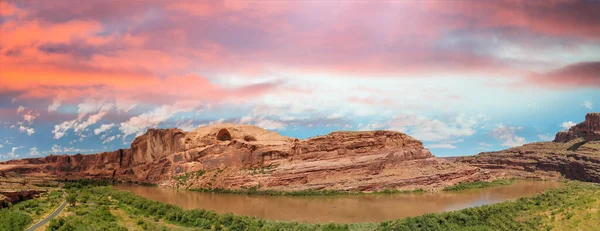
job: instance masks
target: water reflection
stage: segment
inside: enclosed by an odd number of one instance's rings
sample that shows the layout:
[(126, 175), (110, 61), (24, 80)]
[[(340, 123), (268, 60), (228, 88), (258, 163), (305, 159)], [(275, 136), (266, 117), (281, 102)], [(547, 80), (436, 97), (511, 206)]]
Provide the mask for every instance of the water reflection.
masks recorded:
[(260, 217), (271, 220), (318, 222), (327, 222), (332, 221), (340, 223), (371, 222), (377, 222), (411, 216), (417, 216), (427, 213), (448, 211), (489, 204), (536, 194), (548, 189), (560, 186), (559, 182), (527, 181), (521, 181), (514, 184), (506, 186), (457, 192), (448, 192), (417, 194), (380, 195), (342, 196), (314, 196), (308, 197), (274, 196), (258, 196), (236, 195), (204, 193), (181, 190), (159, 188), (134, 185), (117, 185), (118, 189), (127, 190), (144, 197), (153, 200), (177, 205), (185, 209), (203, 208), (221, 213), (231, 212), (236, 214)]

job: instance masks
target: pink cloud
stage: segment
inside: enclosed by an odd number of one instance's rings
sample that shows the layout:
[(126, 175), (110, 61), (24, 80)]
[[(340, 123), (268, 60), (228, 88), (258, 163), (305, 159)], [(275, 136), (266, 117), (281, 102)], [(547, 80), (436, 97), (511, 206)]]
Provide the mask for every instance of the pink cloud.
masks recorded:
[[(75, 6), (68, 1), (50, 2), (25, 1), (18, 4), (2, 2), (3, 14), (20, 17), (7, 17), (0, 27), (3, 38), (0, 42), (3, 70), (0, 76), (0, 91), (14, 92), (19, 99), (53, 98), (51, 112), (62, 103), (76, 103), (87, 97), (106, 97), (126, 101), (160, 105), (177, 100), (193, 99), (215, 101), (229, 97), (240, 98), (262, 94), (276, 89), (279, 83), (266, 83), (237, 88), (216, 85), (209, 81), (222, 75), (262, 76), (269, 72), (306, 74), (323, 73), (345, 76), (380, 76), (403, 77), (481, 74), (500, 77), (510, 76), (523, 71), (472, 44), (452, 42), (458, 34), (474, 39), (488, 40), (496, 36), (503, 36), (524, 46), (533, 46), (528, 42), (522, 42), (523, 37), (536, 41), (536, 37), (592, 41), (600, 35), (597, 10), (599, 6), (581, 1), (526, 2), (518, 1), (450, 2), (446, 1), (408, 2), (348, 2), (344, 3), (310, 2), (259, 2), (250, 4), (240, 1), (192, 2), (154, 2), (143, 4), (127, 1), (109, 4), (104, 1), (89, 1)], [(597, 81), (584, 71), (586, 67), (574, 66), (557, 71), (534, 75), (530, 82), (538, 82), (542, 79), (554, 79), (569, 86), (598, 85)], [(567, 80), (559, 76), (575, 76)]]
[(558, 88), (568, 88), (591, 87), (597, 88), (600, 87), (600, 62), (584, 62), (569, 65), (546, 73), (534, 73), (529, 76), (528, 80), (529, 82), (537, 85)]

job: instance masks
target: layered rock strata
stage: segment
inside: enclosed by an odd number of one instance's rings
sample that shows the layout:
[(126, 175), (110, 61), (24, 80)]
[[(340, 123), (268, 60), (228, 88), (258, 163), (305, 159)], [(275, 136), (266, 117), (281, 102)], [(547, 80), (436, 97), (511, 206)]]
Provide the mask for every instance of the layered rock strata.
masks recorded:
[(187, 132), (177, 129), (150, 129), (132, 142), (131, 148), (89, 155), (54, 155), (40, 158), (13, 160), (0, 164), (0, 174), (11, 172), (31, 177), (40, 176), (51, 176), (56, 179), (109, 178), (118, 181), (130, 181), (157, 184), (165, 186), (192, 188), (225, 188), (232, 189), (252, 187), (282, 190), (325, 189), (353, 190), (408, 189), (445, 186), (460, 182), (490, 179), (490, 175), (479, 168), (435, 158), (420, 142), (405, 134), (390, 131), (338, 132), (302, 140), (287, 137), (251, 125), (217, 124)]
[(503, 151), (481, 153), (475, 156), (457, 158), (456, 162), (466, 163), (481, 168), (490, 170), (500, 174), (505, 174), (513, 176), (521, 176), (541, 178), (548, 177), (563, 177), (576, 180), (596, 182), (600, 182), (600, 113), (591, 113), (586, 116), (585, 121), (571, 128), (567, 131), (557, 133), (554, 142), (540, 142), (528, 144), (518, 147), (511, 148)]

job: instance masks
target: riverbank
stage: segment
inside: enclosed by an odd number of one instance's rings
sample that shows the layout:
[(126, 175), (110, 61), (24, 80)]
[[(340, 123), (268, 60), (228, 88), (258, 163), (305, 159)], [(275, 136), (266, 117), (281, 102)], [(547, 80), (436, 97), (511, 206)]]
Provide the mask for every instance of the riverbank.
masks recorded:
[[(186, 210), (177, 206), (155, 201), (107, 186), (92, 186), (72, 187), (67, 190), (78, 195), (76, 206), (66, 208), (68, 215), (52, 220), (49, 226), (55, 229), (65, 226), (74, 227), (94, 227), (109, 230), (124, 230), (136, 228), (175, 230), (192, 230), (197, 228), (213, 230), (217, 229), (238, 230), (280, 230), (284, 229), (305, 230), (462, 230), (469, 228), (479, 230), (520, 230), (524, 229), (539, 230), (580, 230), (587, 227), (598, 227), (600, 216), (597, 212), (600, 208), (600, 184), (569, 181), (564, 183), (563, 187), (552, 189), (537, 195), (499, 203), (449, 212), (435, 213), (402, 219), (371, 223), (338, 224), (332, 223), (308, 224), (310, 223), (273, 221), (260, 218), (230, 214), (223, 214), (201, 209), (192, 209)], [(6, 209), (1, 209), (0, 230), (22, 230), (32, 223), (31, 212), (41, 208), (39, 198), (27, 201)]]
[(190, 191), (209, 193), (229, 194), (244, 195), (267, 196), (329, 196), (352, 195), (358, 195), (381, 194), (396, 194), (419, 193), (423, 193), (426, 191), (422, 189), (406, 190), (389, 189), (369, 192), (357, 191), (327, 190), (313, 190), (313, 189), (293, 191), (264, 190), (259, 190), (257, 186), (253, 188), (234, 189), (212, 188), (205, 188), (187, 189)]
[[(119, 223), (120, 218), (113, 216), (123, 211), (128, 220), (137, 221), (136, 226), (148, 226), (184, 230), (193, 227), (206, 229), (249, 230), (283, 230), (287, 229), (304, 230), (462, 230), (469, 228), (479, 230), (516, 230), (527, 229), (538, 230), (556, 227), (562, 227), (575, 228), (595, 225), (598, 219), (587, 219), (597, 217), (598, 213), (590, 212), (600, 208), (600, 188), (599, 184), (576, 182), (567, 182), (563, 187), (552, 189), (538, 195), (500, 203), (455, 211), (431, 214), (403, 219), (386, 221), (377, 223), (333, 224), (335, 223), (316, 224), (270, 221), (259, 218), (229, 214), (220, 214), (210, 211), (199, 209), (184, 210), (180, 207), (147, 199), (128, 192), (116, 190), (111, 187), (97, 187), (82, 189), (82, 193), (90, 195), (86, 202), (73, 208), (75, 214), (84, 214), (66, 217), (60, 222), (55, 222), (54, 225), (89, 225), (103, 220), (107, 227), (113, 230), (126, 226)], [(99, 216), (89, 216), (94, 214)]]
[(510, 185), (459, 191), (440, 191), (436, 192), (375, 194), (371, 193), (343, 195), (314, 196), (286, 196), (208, 193), (174, 189), (131, 185), (115, 185), (117, 189), (127, 191), (151, 200), (172, 204), (187, 210), (194, 209), (212, 210), (220, 214), (231, 213), (240, 215), (260, 217), (269, 220), (292, 221), (315, 223), (332, 222), (340, 223), (375, 222), (393, 219), (418, 216), (429, 213), (434, 213), (460, 209), (505, 201), (534, 195), (549, 189), (561, 186), (560, 182), (521, 181)]

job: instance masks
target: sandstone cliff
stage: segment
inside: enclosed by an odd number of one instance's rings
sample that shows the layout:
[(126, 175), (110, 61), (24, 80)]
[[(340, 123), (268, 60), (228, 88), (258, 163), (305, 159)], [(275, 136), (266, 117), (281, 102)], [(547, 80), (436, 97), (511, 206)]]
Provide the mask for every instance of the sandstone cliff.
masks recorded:
[(292, 190), (310, 189), (375, 190), (392, 188), (405, 189), (440, 187), (461, 182), (488, 179), (490, 175), (479, 168), (435, 158), (420, 142), (405, 134), (390, 131), (338, 132), (302, 140), (287, 137), (250, 125), (219, 124), (199, 128), (188, 133), (178, 129), (150, 129), (143, 135), (136, 138), (129, 149), (86, 155), (56, 155), (31, 159), (13, 160), (0, 164), (0, 174), (10, 172), (32, 177), (50, 176), (56, 179), (109, 178), (118, 181), (128, 181), (150, 183), (166, 186), (190, 188), (226, 188), (259, 187), (263, 189)]
[(557, 133), (554, 142), (540, 142), (528, 144), (518, 147), (511, 148), (503, 151), (481, 153), (475, 156), (467, 157), (460, 157), (456, 159), (457, 162), (466, 163), (478, 167), (491, 170), (499, 174), (504, 174), (512, 176), (531, 177), (557, 177), (561, 176), (570, 179), (585, 181), (600, 182), (600, 113), (591, 113), (586, 116), (585, 121), (573, 127), (567, 131)]
[(600, 113), (590, 113), (586, 115), (585, 121), (572, 127), (567, 131), (557, 133), (554, 142), (567, 142), (578, 138), (582, 138), (586, 141), (600, 141)]

